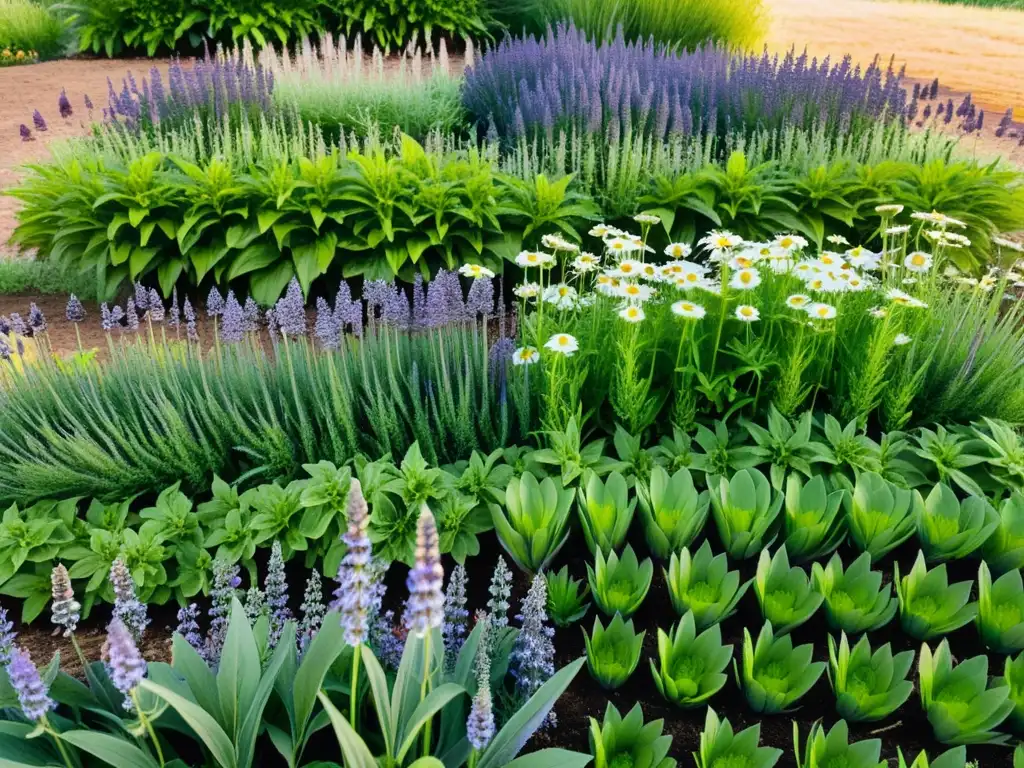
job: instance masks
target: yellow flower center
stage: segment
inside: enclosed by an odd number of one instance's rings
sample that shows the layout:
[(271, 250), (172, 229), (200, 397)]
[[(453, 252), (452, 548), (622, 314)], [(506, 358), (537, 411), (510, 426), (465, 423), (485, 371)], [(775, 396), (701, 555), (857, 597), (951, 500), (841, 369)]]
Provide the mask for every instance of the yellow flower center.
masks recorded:
[(568, 336), (564, 335), (557, 336), (557, 342), (560, 346), (564, 346), (568, 345), (569, 341)]
[(923, 255), (919, 254), (915, 254), (912, 258), (912, 262), (914, 266), (923, 266), (925, 263), (925, 259)]

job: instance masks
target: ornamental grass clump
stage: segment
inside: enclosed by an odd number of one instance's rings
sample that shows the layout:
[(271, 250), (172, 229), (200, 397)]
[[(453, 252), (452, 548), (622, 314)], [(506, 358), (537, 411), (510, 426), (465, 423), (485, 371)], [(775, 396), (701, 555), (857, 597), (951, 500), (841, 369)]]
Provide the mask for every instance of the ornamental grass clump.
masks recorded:
[(634, 768), (675, 768), (676, 761), (667, 756), (673, 742), (672, 735), (662, 735), (664, 721), (660, 719), (645, 724), (640, 703), (636, 704), (624, 718), (610, 701), (601, 724), (594, 718), (590, 718), (589, 734), (591, 753), (594, 757), (594, 768), (618, 768), (625, 765)]
[(606, 690), (614, 690), (622, 686), (634, 672), (640, 659), (645, 632), (635, 633), (633, 621), (626, 621), (617, 612), (607, 627), (602, 626), (599, 617), (595, 617), (592, 633), (588, 636), (583, 629), (588, 668), (593, 678)]
[(979, 567), (978, 590), (978, 613), (976, 617), (976, 623), (980, 637), (987, 649), (996, 653), (1011, 654), (1024, 650), (1024, 581), (1019, 570), (1009, 571), (993, 581), (987, 564), (983, 561)]
[(630, 500), (626, 480), (619, 472), (611, 472), (604, 481), (593, 471), (588, 469), (584, 474), (583, 483), (577, 492), (578, 498), (577, 510), (586, 543), (593, 555), (600, 548), (605, 554), (621, 550), (632, 521), (637, 502), (636, 497)]
[(710, 499), (707, 491), (697, 492), (690, 473), (686, 468), (681, 468), (671, 475), (659, 465), (652, 468), (648, 483), (638, 483), (637, 488), (646, 541), (653, 555), (662, 560), (667, 559), (681, 548), (689, 546), (703, 528), (708, 516)]
[(971, 622), (979, 612), (977, 603), (969, 602), (973, 585), (971, 581), (949, 584), (944, 563), (928, 571), (923, 553), (919, 552), (911, 571), (901, 579), (898, 562), (895, 566), (894, 582), (896, 586), (901, 626), (906, 633), (918, 640), (927, 640), (945, 635)]
[(754, 581), (754, 591), (761, 607), (763, 618), (776, 628), (777, 634), (785, 634), (809, 620), (823, 603), (823, 595), (811, 587), (807, 572), (796, 566), (790, 566), (786, 545), (783, 545), (772, 557), (766, 549), (761, 553)]
[(704, 704), (725, 685), (727, 678), (725, 671), (732, 657), (733, 645), (722, 645), (721, 628), (717, 623), (697, 635), (698, 630), (692, 613), (687, 613), (669, 633), (658, 630), (658, 664), (653, 659), (649, 660), (652, 676), (660, 694), (668, 701), (682, 708), (691, 708)]
[(617, 612), (628, 618), (638, 609), (646, 596), (653, 578), (653, 562), (649, 557), (640, 563), (631, 545), (627, 545), (621, 558), (613, 551), (606, 559), (599, 549), (596, 554), (594, 566), (587, 565), (588, 579), (595, 603), (601, 611), (610, 616)]
[(1016, 491), (1003, 501), (998, 510), (999, 523), (981, 548), (981, 558), (995, 571), (1000, 573), (1015, 569), (1024, 568), (1024, 493)]
[(776, 714), (793, 709), (804, 695), (813, 687), (826, 668), (825, 662), (812, 662), (813, 646), (809, 644), (794, 647), (790, 635), (775, 636), (770, 622), (766, 622), (759, 634), (755, 644), (748, 629), (744, 628), (744, 639), (742, 665), (742, 675), (735, 658), (733, 664), (737, 683), (743, 691), (751, 708), (757, 713)]
[(917, 536), (926, 558), (930, 563), (940, 563), (967, 557), (983, 545), (999, 525), (999, 515), (986, 499), (971, 495), (960, 501), (952, 489), (944, 483), (938, 483), (917, 509)]
[(888, 762), (880, 759), (881, 747), (881, 739), (872, 739), (850, 743), (848, 725), (844, 720), (840, 720), (827, 732), (819, 720), (812, 725), (802, 750), (797, 722), (793, 722), (793, 733), (794, 749), (797, 759), (797, 768), (841, 768), (845, 766), (852, 768), (887, 768)]
[(773, 543), (778, 533), (780, 513), (783, 501), (782, 495), (772, 489), (764, 475), (756, 469), (743, 469), (729, 478), (722, 476), (709, 478), (708, 482), (713, 513), (719, 536), (729, 556), (736, 559), (747, 559), (759, 553)]
[(589, 609), (591, 603), (588, 599), (590, 592), (589, 586), (580, 579), (572, 579), (567, 566), (563, 566), (557, 573), (550, 571), (546, 572), (547, 588), (547, 608), (550, 619), (559, 627), (566, 627), (582, 619)]
[(522, 570), (531, 574), (538, 573), (548, 564), (568, 539), (569, 514), (575, 493), (549, 477), (540, 482), (529, 471), (511, 479), (506, 490), (505, 509), (496, 504), (490, 504), (491, 513), (497, 535), (504, 549)]
[(889, 716), (905, 703), (913, 691), (913, 683), (906, 678), (914, 662), (914, 651), (905, 651), (894, 655), (888, 643), (873, 651), (866, 634), (851, 649), (845, 632), (842, 632), (838, 645), (832, 637), (828, 637), (829, 663), (828, 674), (836, 699), (836, 710), (841, 717), (852, 722), (877, 721)]
[(801, 563), (822, 558), (835, 550), (844, 541), (846, 534), (845, 514), (841, 505), (845, 493), (842, 489), (830, 491), (823, 475), (816, 475), (806, 482), (800, 475), (793, 473), (787, 478), (784, 501), (784, 534), (786, 547), (793, 562)]
[(735, 613), (738, 602), (750, 587), (752, 580), (741, 583), (739, 571), (728, 571), (728, 559), (724, 553), (713, 556), (709, 542), (705, 541), (693, 556), (686, 547), (671, 557), (668, 570), (663, 570), (673, 606), (680, 617), (691, 611), (698, 630), (720, 622)]
[(852, 493), (845, 494), (843, 499), (850, 539), (860, 551), (869, 553), (872, 561), (878, 560), (905, 541), (914, 533), (918, 510), (923, 503), (919, 495), (911, 491), (899, 488), (875, 472), (864, 472), (859, 474)]
[(1010, 736), (995, 731), (1008, 717), (1014, 708), (1008, 685), (988, 681), (988, 657), (981, 655), (962, 661), (954, 667), (948, 641), (943, 639), (934, 653), (926, 642), (922, 645), (918, 667), (921, 705), (933, 729), (936, 739), (945, 744), (1005, 744)]
[(760, 722), (736, 734), (728, 719), (721, 720), (710, 706), (706, 715), (705, 725), (700, 737), (699, 751), (693, 754), (697, 768), (721, 768), (725, 766), (742, 766), (746, 768), (771, 768), (777, 764), (783, 753), (781, 749), (759, 746), (760, 734)]
[(842, 559), (835, 553), (824, 568), (818, 563), (812, 563), (812, 582), (815, 589), (824, 597), (824, 610), (829, 626), (833, 629), (856, 634), (880, 629), (892, 620), (898, 609), (898, 600), (892, 593), (892, 584), (882, 585), (883, 576), (881, 572), (871, 570), (871, 558), (869, 553), (863, 551), (844, 571)]

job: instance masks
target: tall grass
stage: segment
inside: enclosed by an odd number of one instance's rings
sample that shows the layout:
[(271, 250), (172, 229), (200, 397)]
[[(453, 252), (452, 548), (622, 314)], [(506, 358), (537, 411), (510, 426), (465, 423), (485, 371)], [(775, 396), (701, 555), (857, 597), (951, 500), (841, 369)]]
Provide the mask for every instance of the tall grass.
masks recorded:
[(0, 0), (0, 50), (9, 49), (13, 52), (20, 50), (25, 51), (35, 51), (41, 59), (53, 58), (63, 54), (66, 48), (66, 24), (55, 12), (31, 0)]

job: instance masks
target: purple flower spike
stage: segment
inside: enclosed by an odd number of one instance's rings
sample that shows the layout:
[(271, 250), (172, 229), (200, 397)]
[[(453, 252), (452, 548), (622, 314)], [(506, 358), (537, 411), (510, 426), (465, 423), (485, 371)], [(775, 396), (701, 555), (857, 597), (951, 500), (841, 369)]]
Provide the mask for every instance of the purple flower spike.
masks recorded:
[(241, 582), (238, 566), (229, 563), (221, 558), (213, 563), (213, 585), (210, 596), (211, 602), (209, 613), (211, 621), (206, 640), (204, 657), (209, 664), (216, 666), (219, 662), (227, 632), (234, 597)]
[(165, 308), (161, 297), (156, 289), (151, 289), (149, 293), (148, 302), (148, 309), (150, 318), (152, 322), (163, 322), (165, 317)]
[(511, 671), (516, 680), (516, 687), (527, 697), (532, 696), (554, 673), (554, 646), (552, 640), (555, 631), (548, 625), (546, 580), (543, 574), (538, 574), (533, 580), (527, 595), (522, 604), (521, 611), (517, 618), (520, 622), (520, 629), (511, 656)]
[(202, 653), (203, 649), (203, 639), (200, 633), (198, 624), (199, 610), (198, 606), (194, 603), (190, 603), (187, 607), (181, 608), (177, 613), (178, 624), (175, 633), (183, 637), (184, 640), (198, 652)]
[(28, 325), (33, 337), (43, 333), (47, 330), (47, 323), (44, 314), (35, 302), (31, 303), (28, 318)]
[(237, 300), (233, 291), (229, 290), (221, 315), (221, 340), (228, 344), (234, 344), (242, 341), (244, 334), (244, 315), (242, 306)]
[(10, 660), (16, 637), (13, 621), (9, 620), (6, 608), (0, 608), (0, 666), (6, 666)]
[(278, 300), (275, 309), (276, 320), (282, 335), (295, 337), (304, 336), (306, 332), (306, 319), (303, 292), (297, 279), (293, 278), (289, 284), (285, 295)]
[(429, 508), (423, 503), (418, 520), (415, 564), (409, 573), (406, 584), (410, 594), (406, 617), (406, 627), (420, 637), (424, 637), (429, 631), (442, 625), (444, 604), (443, 583), (444, 572), (440, 559), (438, 534), (435, 519)]
[(371, 561), (372, 549), (368, 534), (369, 518), (368, 507), (362, 494), (360, 480), (352, 479), (347, 501), (347, 529), (342, 539), (347, 546), (347, 551), (339, 567), (337, 579), (339, 585), (334, 594), (335, 600), (331, 608), (340, 612), (340, 620), (346, 643), (354, 647), (366, 641), (370, 624), (370, 617), (374, 610), (375, 582)]
[(183, 307), (183, 313), (186, 323), (187, 339), (192, 342), (198, 342), (199, 338), (197, 330), (196, 315), (189, 299), (186, 298)]
[(323, 602), (323, 596), (321, 576), (317, 569), (313, 569), (308, 579), (300, 608), (302, 615), (302, 619), (299, 626), (299, 644), (300, 652), (305, 652), (312, 640), (320, 630), (327, 610)]
[(133, 331), (137, 331), (139, 327), (139, 319), (135, 302), (133, 298), (129, 298), (126, 303), (125, 315), (126, 324), (129, 330)]
[(495, 733), (495, 723), (492, 705), (492, 697), (490, 687), (490, 662), (487, 651), (488, 645), (487, 635), (492, 631), (488, 622), (484, 627), (480, 647), (477, 657), (477, 692), (473, 700), (467, 723), (467, 738), (473, 749), (479, 752), (485, 749), (493, 738)]
[(134, 581), (128, 568), (123, 559), (119, 558), (112, 563), (109, 577), (115, 596), (113, 615), (125, 625), (132, 633), (136, 640), (140, 640), (145, 629), (149, 622), (146, 605), (137, 600)]
[(317, 309), (314, 327), (314, 334), (324, 349), (336, 349), (340, 345), (341, 331), (341, 325), (337, 320), (327, 301), (322, 297), (318, 297), (316, 304)]
[(93, 103), (91, 99), (88, 94), (84, 94), (84, 103), (87, 110), (91, 112), (93, 109)]
[(466, 585), (467, 578), (465, 567), (461, 565), (456, 565), (451, 574), (445, 594), (444, 609), (444, 616), (442, 626), (442, 636), (445, 648), (445, 664), (447, 669), (454, 669), (455, 662), (465, 640), (469, 613), (466, 607), (467, 602)]
[(245, 333), (254, 333), (259, 331), (260, 309), (254, 298), (250, 296), (246, 299), (243, 310), (243, 325)]
[(279, 541), (274, 540), (268, 567), (268, 573), (264, 585), (266, 603), (270, 611), (270, 626), (268, 640), (268, 644), (271, 649), (275, 647), (287, 622), (293, 617), (288, 606), (288, 589), (281, 546)]
[(25, 323), (19, 313), (13, 312), (10, 315), (10, 328), (13, 333), (18, 336), (23, 336), (27, 335), (27, 328)]
[(139, 282), (134, 283), (134, 301), (137, 311), (143, 313), (148, 309), (149, 303), (149, 290)]
[(51, 622), (64, 630), (62, 635), (67, 638), (74, 632), (80, 619), (81, 605), (75, 600), (70, 578), (66, 568), (63, 564), (59, 564), (53, 568), (51, 575), (51, 593), (52, 597), (51, 612)]
[(25, 717), (29, 720), (35, 722), (45, 717), (47, 713), (55, 708), (55, 702), (48, 696), (48, 687), (43, 681), (28, 652), (19, 648), (13, 648), (7, 667), (9, 682), (17, 694), (20, 706)]
[(206, 303), (206, 312), (208, 316), (213, 317), (221, 315), (224, 311), (225, 305), (224, 299), (216, 287), (216, 286), (211, 287)]
[(86, 316), (86, 312), (81, 302), (75, 294), (71, 294), (66, 306), (66, 319), (70, 322), (77, 324), (83, 322)]
[(128, 627), (119, 618), (114, 618), (108, 628), (108, 635), (103, 650), (104, 659), (114, 687), (125, 696), (123, 706), (125, 710), (130, 711), (134, 708), (131, 695), (146, 675), (147, 666)]
[(67, 120), (72, 116), (73, 112), (72, 106), (67, 96), (66, 92), (63, 88), (58, 98), (58, 107), (61, 118)]
[(43, 132), (47, 131), (47, 125), (45, 120), (39, 111), (35, 110), (33, 114), (33, 122), (34, 126), (37, 131)]
[(34, 141), (31, 129), (25, 124), (20, 124), (19, 131), (20, 137), (23, 142)]

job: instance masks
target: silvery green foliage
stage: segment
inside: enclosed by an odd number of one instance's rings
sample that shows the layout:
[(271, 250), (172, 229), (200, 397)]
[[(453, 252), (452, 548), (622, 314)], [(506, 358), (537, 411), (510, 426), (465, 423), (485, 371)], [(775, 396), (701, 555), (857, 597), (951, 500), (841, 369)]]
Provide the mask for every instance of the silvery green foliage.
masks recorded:
[(869, 553), (872, 561), (876, 561), (913, 535), (923, 502), (919, 493), (899, 488), (875, 472), (865, 472), (858, 475), (853, 491), (844, 495), (843, 502), (851, 541), (860, 551)]
[(658, 691), (665, 699), (679, 707), (690, 708), (704, 704), (726, 684), (727, 678), (725, 671), (732, 657), (733, 645), (722, 645), (721, 628), (716, 622), (699, 634), (693, 613), (687, 612), (678, 624), (668, 633), (658, 629), (658, 653), (657, 666), (654, 659), (650, 660), (651, 673)]
[(999, 526), (1000, 516), (985, 498), (970, 496), (960, 501), (949, 486), (939, 482), (917, 508), (917, 536), (927, 560), (932, 563), (939, 563), (966, 557), (982, 546)]
[(780, 749), (759, 746), (760, 734), (760, 723), (755, 724), (736, 734), (728, 719), (721, 720), (712, 708), (708, 706), (704, 728), (700, 736), (699, 751), (693, 754), (697, 768), (719, 768), (719, 766), (742, 765), (751, 768), (771, 768), (777, 764), (783, 753)]
[(771, 545), (777, 536), (780, 523), (779, 516), (783, 501), (782, 495), (773, 489), (763, 474), (755, 469), (738, 470), (730, 479), (723, 476), (709, 477), (708, 482), (713, 514), (720, 539), (730, 557), (743, 560), (752, 557)]
[(596, 550), (594, 567), (587, 564), (589, 585), (595, 602), (601, 611), (610, 617), (618, 612), (627, 618), (637, 611), (645, 598), (651, 586), (653, 575), (653, 562), (649, 557), (640, 562), (631, 546), (627, 545), (621, 558), (613, 551), (606, 558), (600, 549)]
[(668, 756), (673, 740), (669, 734), (662, 735), (664, 721), (659, 719), (645, 724), (641, 707), (638, 702), (623, 719), (616, 707), (609, 701), (602, 723), (598, 723), (596, 719), (590, 718), (589, 737), (595, 768), (608, 768), (612, 766), (634, 766), (638, 768), (675, 768), (676, 761)]
[(489, 590), (490, 598), (487, 603), (487, 608), (492, 624), (495, 629), (503, 628), (508, 626), (509, 599), (511, 595), (512, 583), (512, 574), (503, 557), (499, 555)]
[(1014, 569), (1024, 568), (1024, 493), (1016, 491), (1003, 501), (998, 510), (999, 524), (981, 548), (982, 559), (998, 574)]
[(846, 538), (846, 523), (841, 504), (845, 491), (833, 489), (830, 493), (824, 475), (816, 475), (805, 483), (799, 474), (793, 473), (787, 478), (784, 505), (784, 526), (786, 547), (792, 560), (797, 563), (820, 559), (834, 551)]
[(1010, 736), (995, 731), (1014, 710), (1009, 687), (999, 680), (990, 684), (988, 673), (989, 665), (987, 656), (979, 655), (954, 665), (948, 642), (943, 640), (934, 653), (926, 642), (922, 645), (918, 667), (921, 704), (938, 740), (945, 744), (1006, 744)]
[(871, 739), (849, 744), (849, 730), (845, 720), (840, 720), (827, 732), (819, 720), (812, 725), (802, 751), (800, 747), (799, 726), (795, 720), (793, 724), (794, 744), (797, 760), (797, 768), (823, 768), (827, 766), (840, 765), (856, 766), (860, 768), (887, 768), (888, 762), (880, 759), (881, 747), (881, 739)]
[(866, 634), (851, 649), (846, 634), (842, 631), (838, 645), (830, 635), (828, 639), (829, 657), (829, 678), (836, 697), (836, 708), (840, 716), (853, 722), (881, 720), (894, 712), (905, 703), (913, 691), (913, 683), (906, 678), (914, 662), (914, 651), (905, 651), (894, 655), (888, 643), (873, 652)]
[(999, 653), (1010, 654), (1024, 650), (1024, 581), (1019, 570), (1008, 571), (993, 582), (991, 574), (986, 563), (982, 561), (979, 567), (978, 592), (978, 612), (976, 623), (982, 641), (989, 650)]
[(971, 581), (948, 584), (945, 563), (930, 570), (927, 569), (923, 552), (919, 552), (911, 571), (901, 578), (898, 562), (894, 566), (894, 580), (898, 599), (901, 626), (906, 633), (918, 640), (927, 640), (947, 634), (971, 622), (978, 613), (978, 604), (969, 601), (973, 585)]
[(625, 621), (620, 613), (616, 613), (607, 627), (603, 626), (599, 617), (595, 617), (593, 628), (590, 635), (583, 631), (586, 650), (587, 664), (592, 677), (606, 690), (613, 690), (622, 686), (633, 673), (639, 663), (645, 632), (636, 633), (632, 621)]
[(664, 561), (684, 547), (688, 547), (705, 526), (710, 506), (710, 494), (706, 491), (697, 492), (690, 472), (685, 468), (678, 468), (671, 476), (661, 465), (652, 468), (649, 481), (645, 483), (637, 482), (637, 490), (646, 541), (653, 554)]
[(751, 584), (752, 580), (741, 583), (739, 571), (728, 571), (728, 559), (724, 553), (714, 556), (709, 543), (706, 539), (694, 556), (686, 547), (671, 557), (668, 571), (663, 570), (673, 606), (680, 616), (692, 612), (697, 629), (704, 629), (725, 619), (735, 613), (737, 604)]
[(895, 615), (898, 608), (898, 599), (892, 595), (892, 584), (882, 585), (883, 576), (881, 572), (871, 570), (871, 558), (869, 553), (863, 552), (844, 571), (842, 559), (835, 553), (824, 568), (818, 563), (812, 563), (812, 579), (815, 589), (824, 597), (824, 609), (829, 626), (834, 629), (852, 633), (860, 633), (878, 629), (889, 623)]
[(794, 647), (790, 635), (775, 636), (771, 624), (767, 621), (759, 634), (755, 645), (748, 629), (744, 628), (744, 639), (741, 674), (737, 661), (733, 661), (736, 680), (743, 691), (751, 708), (758, 713), (773, 714), (790, 711), (818, 680), (826, 667), (825, 662), (812, 662), (813, 646), (809, 644)]
[(754, 590), (766, 621), (770, 622), (779, 634), (787, 633), (809, 620), (822, 604), (823, 596), (811, 587), (808, 575), (803, 569), (789, 564), (787, 545), (783, 545), (772, 557), (766, 549), (761, 553), (754, 581)]

